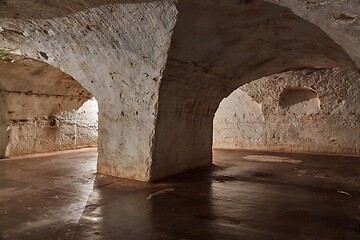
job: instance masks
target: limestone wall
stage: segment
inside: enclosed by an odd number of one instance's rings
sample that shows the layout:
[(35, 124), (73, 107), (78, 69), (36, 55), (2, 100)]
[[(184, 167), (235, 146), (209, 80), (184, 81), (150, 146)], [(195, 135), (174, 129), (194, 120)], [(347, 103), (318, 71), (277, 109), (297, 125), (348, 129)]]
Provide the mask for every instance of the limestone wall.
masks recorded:
[(97, 118), (98, 110), (97, 102), (94, 98), (86, 102), (80, 109), (42, 117), (19, 119), (8, 119), (6, 126), (6, 136), (8, 136), (6, 143), (6, 145), (2, 144), (3, 155), (6, 157), (44, 152), (49, 152), (63, 150), (68, 150), (86, 147), (93, 147), (97, 146), (97, 132), (98, 122)]
[(8, 51), (15, 52), (28, 57), (44, 61), (70, 75), (80, 83), (99, 101), (99, 148), (98, 173), (140, 180), (150, 180), (150, 169), (157, 112), (158, 91), (171, 40), (171, 34), (175, 24), (177, 11), (174, 0), (157, 1), (99, 0), (71, 0), (66, 2), (29, 0), (29, 1), (14, 0), (0, 6), (0, 47)]
[(211, 164), (212, 158), (212, 119), (221, 100), (242, 85), (253, 80), (276, 73), (301, 68), (331, 68), (341, 66), (354, 69), (355, 65), (343, 49), (316, 26), (293, 14), (289, 9), (262, 1), (207, 1), (187, 0), (178, 2), (177, 8), (178, 12), (177, 21), (173, 32), (171, 45), (160, 86), (153, 158), (151, 169), (153, 179), (181, 172), (190, 169)]
[[(243, 84), (265, 76), (294, 69), (343, 67), (356, 70), (360, 65), (359, 56), (358, 19), (351, 23), (340, 23), (335, 19), (327, 19), (338, 6), (338, 2), (328, 1), (314, 8), (312, 1), (295, 1), (201, 0), (165, 0), (161, 1), (127, 0), (80, 0), (56, 1), (34, 0), (12, 0), (0, 5), (0, 48), (27, 57), (44, 61), (70, 75), (85, 87), (99, 102), (99, 151), (98, 172), (102, 174), (147, 181), (175, 174), (197, 167), (211, 164), (212, 119), (221, 100)], [(345, 9), (357, 9), (359, 2), (355, 0), (341, 1)], [(330, 23), (325, 26), (320, 24), (324, 19)]]
[(356, 154), (360, 154), (360, 75), (353, 72), (340, 69), (330, 70), (308, 70), (288, 72), (265, 77), (247, 84), (234, 91), (230, 96), (222, 101), (214, 119), (214, 148), (223, 148), (298, 151)]
[(71, 149), (88, 146), (97, 146), (97, 120), (98, 108), (96, 99), (89, 100), (92, 95), (78, 82), (70, 76), (58, 69), (44, 62), (13, 54), (2, 51), (0, 63), (0, 157), (5, 157), (42, 152), (46, 152)]

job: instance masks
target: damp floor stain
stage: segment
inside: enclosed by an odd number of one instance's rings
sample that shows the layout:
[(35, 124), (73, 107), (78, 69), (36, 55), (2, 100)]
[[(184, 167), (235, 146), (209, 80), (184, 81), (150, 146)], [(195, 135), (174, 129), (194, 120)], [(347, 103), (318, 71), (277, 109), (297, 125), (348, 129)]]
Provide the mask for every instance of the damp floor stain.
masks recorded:
[(55, 154), (0, 160), (0, 239), (122, 239), (127, 240), (156, 239), (172, 239), (176, 240), (191, 239), (315, 239), (360, 239), (360, 157), (332, 156), (326, 155), (214, 150), (214, 166), (199, 169), (154, 183), (145, 183), (104, 176), (96, 174), (97, 149), (87, 149)]

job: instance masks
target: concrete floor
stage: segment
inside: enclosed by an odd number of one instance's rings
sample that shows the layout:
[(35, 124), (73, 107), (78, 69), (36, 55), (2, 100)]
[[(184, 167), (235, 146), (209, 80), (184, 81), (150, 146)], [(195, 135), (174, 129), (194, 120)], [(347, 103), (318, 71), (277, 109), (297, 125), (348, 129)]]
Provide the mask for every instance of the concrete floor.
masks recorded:
[(97, 153), (95, 149), (77, 151), (46, 155), (0, 160), (0, 239), (122, 239), (126, 240), (157, 239), (277, 239), (337, 239), (360, 239), (360, 157), (353, 157), (235, 151), (214, 150), (214, 160), (215, 166), (185, 174), (154, 184), (148, 184), (95, 175)]

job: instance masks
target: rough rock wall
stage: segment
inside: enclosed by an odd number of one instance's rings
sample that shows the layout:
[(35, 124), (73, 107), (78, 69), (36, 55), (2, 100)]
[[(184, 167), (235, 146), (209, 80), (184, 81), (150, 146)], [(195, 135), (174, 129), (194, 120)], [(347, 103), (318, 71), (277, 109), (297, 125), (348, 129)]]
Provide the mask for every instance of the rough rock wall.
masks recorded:
[(214, 119), (214, 148), (223, 148), (298, 151), (355, 154), (360, 154), (360, 75), (343, 69), (313, 70), (293, 71), (262, 78), (244, 85), (235, 91), (227, 98), (222, 101)]
[(360, 44), (360, 1), (356, 0), (266, 0), (266, 1), (281, 5), (289, 9), (294, 13), (304, 19), (316, 25), (329, 35), (333, 40), (340, 44), (343, 49), (350, 55), (359, 68), (360, 66), (360, 48), (358, 47)]
[[(329, 37), (329, 33), (338, 31), (330, 28), (323, 31), (315, 25), (322, 21), (308, 22), (284, 7), (263, 1), (235, 0), (179, 0), (150, 1), (144, 0), (73, 0), (61, 1), (28, 0), (12, 0), (0, 5), (0, 47), (34, 58), (41, 59), (71, 75), (99, 100), (99, 153), (98, 172), (105, 174), (141, 180), (153, 180), (211, 163), (212, 118), (221, 100), (244, 83), (261, 77), (291, 69), (314, 67), (322, 68), (337, 67), (357, 68), (352, 60), (356, 58), (357, 51), (348, 51), (350, 58), (341, 46), (351, 41), (345, 38), (335, 41)], [(354, 49), (359, 45), (350, 44)], [(348, 0), (355, 3), (359, 1)]]
[[(7, 53), (2, 50), (0, 52), (0, 96), (1, 100), (0, 109), (1, 113), (0, 120), (0, 129), (1, 139), (0, 143), (1, 157), (6, 157), (41, 152), (45, 152), (68, 149), (72, 149), (79, 146), (75, 144), (77, 137), (75, 134), (77, 130), (76, 117), (74, 110), (80, 108), (85, 102), (91, 98), (91, 94), (70, 76), (55, 68), (43, 62), (17, 55)], [(88, 145), (96, 145), (96, 140), (92, 133), (86, 135)], [(67, 111), (74, 112), (68, 116), (60, 114)], [(86, 126), (92, 131), (92, 124)], [(89, 109), (84, 112), (88, 115)]]
[(8, 54), (0, 60), (0, 93), (3, 99), (6, 110), (6, 118), (13, 120), (20, 120), (30, 118), (48, 116), (65, 111), (69, 111), (73, 109), (78, 109), (86, 101), (91, 98), (91, 94), (79, 83), (70, 76), (60, 70), (49, 65), (41, 61), (36, 60), (17, 55), (5, 53)]
[(267, 135), (264, 128), (265, 124), (264, 116), (262, 110), (262, 105), (255, 101), (240, 87), (240, 88), (236, 90), (221, 102), (214, 118), (213, 127), (213, 148), (234, 148), (255, 149), (265, 142), (263, 137)]
[(97, 116), (98, 108), (96, 99), (91, 99), (78, 109), (66, 112), (45, 117), (27, 118), (19, 120), (13, 119), (8, 119), (7, 128), (8, 141), (5, 150), (5, 157), (45, 152), (49, 152), (63, 150), (68, 150), (85, 147), (93, 147), (97, 146), (97, 133), (98, 123)]
[(180, 1), (177, 7), (179, 12), (173, 35), (172, 42), (160, 89), (158, 120), (155, 135), (155, 151), (153, 159), (152, 171), (155, 178), (177, 173), (201, 166), (209, 165), (212, 160), (212, 120), (219, 103), (225, 97), (240, 86), (258, 78), (291, 69), (308, 68), (325, 68), (341, 66), (351, 68), (356, 68), (353, 62), (343, 49), (318, 27), (293, 14), (289, 9), (273, 4), (262, 1), (205, 1), (187, 0)]
[(94, 0), (44, 1), (32, 0), (26, 1), (14, 0), (0, 6), (0, 47), (36, 59), (44, 61), (70, 75), (83, 85), (99, 102), (99, 149), (98, 172), (104, 174), (141, 180), (150, 180), (150, 166), (152, 161), (153, 139), (157, 114), (157, 107), (158, 91), (177, 12), (175, 2), (171, 0), (159, 1), (129, 0)]
[(75, 116), (75, 124), (76, 128), (75, 133), (75, 148), (80, 148), (84, 147), (97, 146), (98, 144), (98, 110), (99, 112), (98, 104), (95, 98), (88, 101), (80, 108), (74, 112)]

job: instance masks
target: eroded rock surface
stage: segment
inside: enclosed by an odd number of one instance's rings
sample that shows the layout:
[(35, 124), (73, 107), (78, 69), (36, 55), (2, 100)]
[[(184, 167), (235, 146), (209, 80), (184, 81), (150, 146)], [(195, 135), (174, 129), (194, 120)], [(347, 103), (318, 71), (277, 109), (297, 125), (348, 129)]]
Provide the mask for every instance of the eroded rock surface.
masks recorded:
[(59, 113), (48, 116), (38, 117), (29, 117), (25, 119), (17, 120), (8, 120), (6, 124), (7, 127), (6, 134), (8, 136), (6, 148), (4, 150), (3, 155), (6, 157), (45, 152), (49, 152), (63, 150), (71, 150), (86, 147), (97, 147), (98, 129), (98, 107), (96, 99), (91, 99), (86, 102), (78, 109)]
[(0, 5), (0, 48), (43, 61), (70, 75), (86, 88), (99, 102), (99, 154), (98, 171), (104, 174), (147, 181), (157, 179), (211, 163), (212, 127), (213, 116), (221, 100), (243, 84), (262, 77), (290, 70), (308, 68), (329, 68), (340, 67), (358, 70), (360, 57), (357, 9), (360, 4), (357, 0), (348, 0), (344, 6), (340, 0), (333, 3), (314, 1), (253, 1), (223, 0), (219, 1), (171, 0), (157, 1), (135, 0), (81, 0), (53, 1), (33, 0), (25, 1), (3, 1)]
[(150, 167), (152, 160), (153, 138), (157, 113), (157, 97), (163, 68), (166, 60), (167, 50), (170, 44), (172, 29), (175, 23), (177, 13), (174, 1), (77, 1), (55, 2), (33, 0), (25, 3), (21, 1), (10, 1), (0, 5), (1, 20), (0, 29), (0, 47), (9, 51), (16, 52), (25, 56), (44, 61), (70, 75), (85, 87), (99, 101), (99, 153), (98, 172), (105, 174), (141, 180), (148, 180), (150, 175)]
[[(0, 93), (1, 125), (0, 127), (1, 137), (0, 157), (5, 157), (42, 152), (73, 149), (82, 146), (96, 146), (97, 142), (97, 107), (96, 100), (87, 103), (77, 112), (80, 107), (92, 97), (90, 93), (79, 84), (75, 79), (61, 71), (43, 62), (3, 52), (0, 62)], [(84, 126), (89, 132), (85, 134), (86, 138), (76, 136), (79, 129), (80, 135), (84, 135), (84, 129), (77, 126)], [(88, 119), (80, 118), (81, 114), (85, 114)], [(91, 114), (89, 109), (95, 109), (96, 112)], [(89, 106), (92, 102), (94, 106)], [(83, 144), (79, 144), (82, 140)]]
[[(360, 75), (351, 71), (340, 69), (329, 69), (327, 70), (314, 70), (292, 71), (263, 78), (244, 85), (234, 92), (221, 103), (214, 120), (214, 148), (240, 148), (267, 150), (303, 151), (354, 154), (360, 154), (359, 140), (360, 134)], [(261, 107), (256, 110), (248, 107), (257, 105)]]

